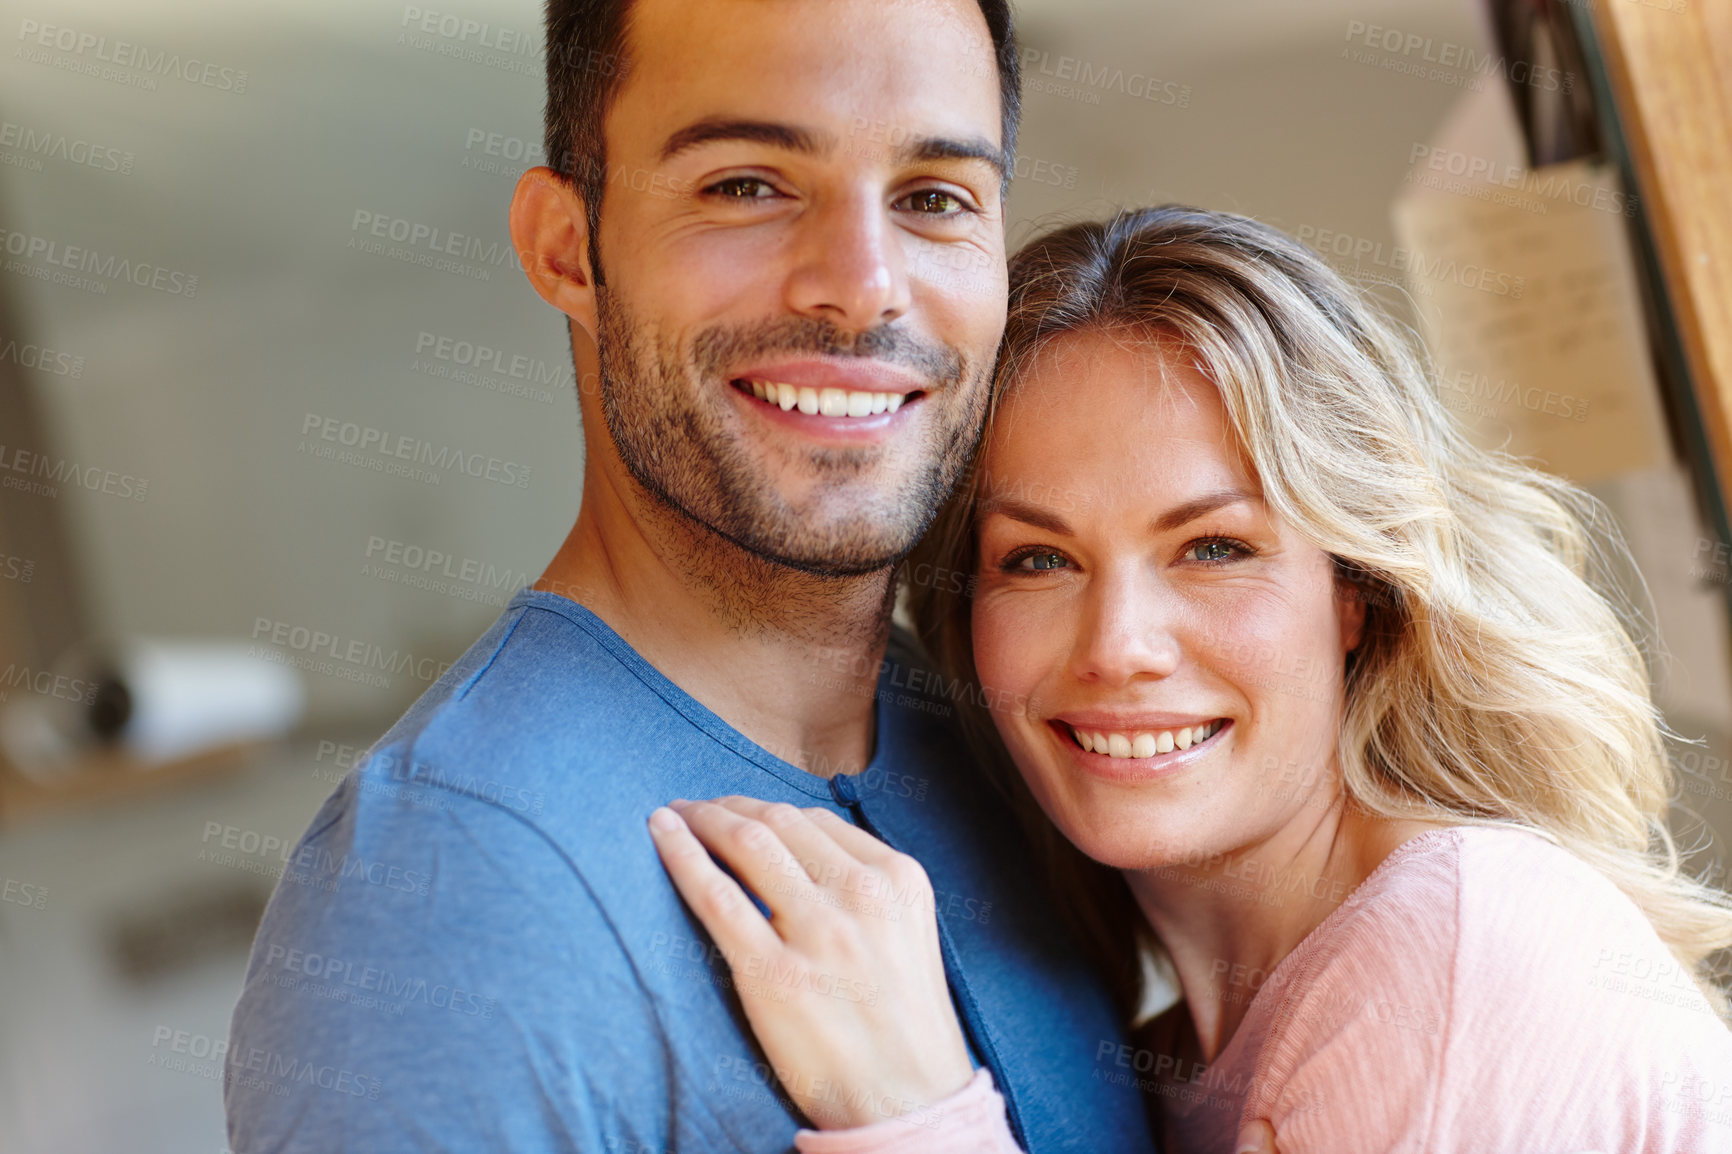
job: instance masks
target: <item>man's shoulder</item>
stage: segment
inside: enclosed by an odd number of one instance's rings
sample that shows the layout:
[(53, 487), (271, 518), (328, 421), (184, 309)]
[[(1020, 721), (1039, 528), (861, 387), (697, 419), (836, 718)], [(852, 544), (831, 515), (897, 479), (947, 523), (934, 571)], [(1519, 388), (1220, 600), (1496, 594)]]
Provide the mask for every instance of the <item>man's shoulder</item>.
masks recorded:
[(386, 735), (383, 743), (402, 743), (411, 736), (422, 744), (459, 745), (470, 739), (486, 742), (489, 750), (502, 746), (531, 750), (577, 744), (607, 731), (609, 720), (631, 713), (667, 708), (667, 699), (653, 671), (589, 610), (556, 595), (526, 591), (518, 595), (494, 623)]
[(616, 818), (611, 805), (673, 756), (707, 752), (715, 744), (700, 710), (583, 607), (553, 594), (520, 593), (506, 612), (368, 752), (356, 768), (357, 804), (375, 808), (403, 802), (410, 810), (439, 805), (441, 796), (467, 798), (504, 809), (540, 833), (551, 835), (574, 822), (583, 827)]
[(629, 1039), (646, 1053), (638, 1075), (650, 1078), (660, 1029), (607, 914), (556, 846), (496, 803), (440, 792), (383, 796), (352, 775), (290, 854), (257, 935), (231, 1032), (227, 1096), (235, 1150), (272, 1148), (285, 1139), (334, 1150), (460, 1144), (480, 1128), (510, 1132), (509, 1148), (547, 1148), (548, 1133), (591, 1133), (604, 1103), (560, 1094), (522, 1072), (549, 1065), (581, 1070), (584, 1038)]

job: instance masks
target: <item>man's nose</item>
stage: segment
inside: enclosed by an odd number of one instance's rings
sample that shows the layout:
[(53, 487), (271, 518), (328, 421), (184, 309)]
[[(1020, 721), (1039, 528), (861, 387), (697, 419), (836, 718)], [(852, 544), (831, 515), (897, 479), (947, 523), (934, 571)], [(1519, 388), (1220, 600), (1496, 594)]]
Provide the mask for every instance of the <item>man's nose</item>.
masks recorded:
[(876, 197), (862, 193), (818, 203), (805, 215), (796, 244), (795, 259), (787, 281), (787, 304), (794, 313), (826, 319), (845, 329), (862, 333), (897, 319), (909, 310), (910, 296), (902, 234), (890, 218), (888, 208)]
[(1170, 592), (1135, 571), (1101, 573), (1090, 586), (1073, 651), (1073, 670), (1080, 680), (1111, 686), (1125, 685), (1139, 679), (1168, 677), (1180, 667), (1182, 651), (1177, 630), (1182, 609), (1174, 603)]

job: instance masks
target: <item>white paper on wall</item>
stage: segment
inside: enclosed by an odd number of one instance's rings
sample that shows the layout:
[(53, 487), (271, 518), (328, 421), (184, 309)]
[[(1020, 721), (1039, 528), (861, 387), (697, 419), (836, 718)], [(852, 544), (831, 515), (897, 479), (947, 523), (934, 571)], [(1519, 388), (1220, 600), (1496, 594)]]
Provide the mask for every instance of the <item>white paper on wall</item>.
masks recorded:
[(1440, 395), (1479, 443), (1528, 457), (1579, 483), (1655, 466), (1670, 457), (1642, 316), (1625, 220), (1633, 205), (1609, 171), (1584, 161), (1531, 170), (1521, 166), (1518, 142), (1495, 98), (1481, 94), (1467, 99), (1433, 145), (1415, 145), (1406, 186), (1394, 205), (1394, 221), (1422, 330), (1439, 370)]

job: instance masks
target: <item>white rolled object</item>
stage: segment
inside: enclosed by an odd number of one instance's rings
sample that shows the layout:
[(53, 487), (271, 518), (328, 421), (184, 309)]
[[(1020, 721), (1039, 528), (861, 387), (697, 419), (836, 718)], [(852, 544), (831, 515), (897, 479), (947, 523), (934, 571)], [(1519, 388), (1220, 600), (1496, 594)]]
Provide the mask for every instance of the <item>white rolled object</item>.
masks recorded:
[(145, 764), (177, 760), (230, 743), (274, 740), (289, 734), (304, 712), (306, 692), (297, 669), (265, 660), (245, 643), (135, 640), (120, 644), (111, 656), (113, 678), (123, 687), (130, 704), (116, 734), (119, 743)]

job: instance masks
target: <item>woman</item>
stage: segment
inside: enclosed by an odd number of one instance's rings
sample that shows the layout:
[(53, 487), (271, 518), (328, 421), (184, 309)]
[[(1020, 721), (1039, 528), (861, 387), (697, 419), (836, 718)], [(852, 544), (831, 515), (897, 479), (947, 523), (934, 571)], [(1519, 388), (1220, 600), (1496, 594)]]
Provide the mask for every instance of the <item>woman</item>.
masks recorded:
[[(1463, 440), (1405, 342), (1312, 253), (1274, 230), (1235, 216), (1164, 207), (1052, 232), (1017, 255), (998, 386), (980, 463), (921, 547), (936, 569), (976, 575), (971, 599), (943, 585), (910, 590), (922, 638), (941, 667), (1023, 710), (963, 711), (974, 738), (1026, 807), (1081, 930), (1133, 999), (1146, 956), (1175, 979), (1184, 999), (1150, 1025), (1149, 1047), (1170, 1150), (1231, 1151), (1242, 1124), (1271, 1122), (1283, 1154), (1309, 1151), (1732, 1150), (1732, 1038), (1706, 958), (1732, 944), (1732, 904), (1685, 876), (1663, 825), (1670, 775), (1640, 649), (1602, 581), (1617, 556), (1594, 544), (1599, 509), (1582, 492)], [(988, 1073), (972, 1071), (946, 992), (932, 916), (901, 917), (860, 896), (919, 882), (919, 866), (831, 814), (734, 798), (657, 810), (650, 825), (675, 883), (734, 964), (747, 1014), (791, 1094), (827, 1132), (801, 1131), (801, 1150), (1013, 1149)], [(741, 958), (872, 980), (883, 997), (845, 1005), (749, 978)], [(773, 926), (708, 858), (701, 841), (766, 901)]]

